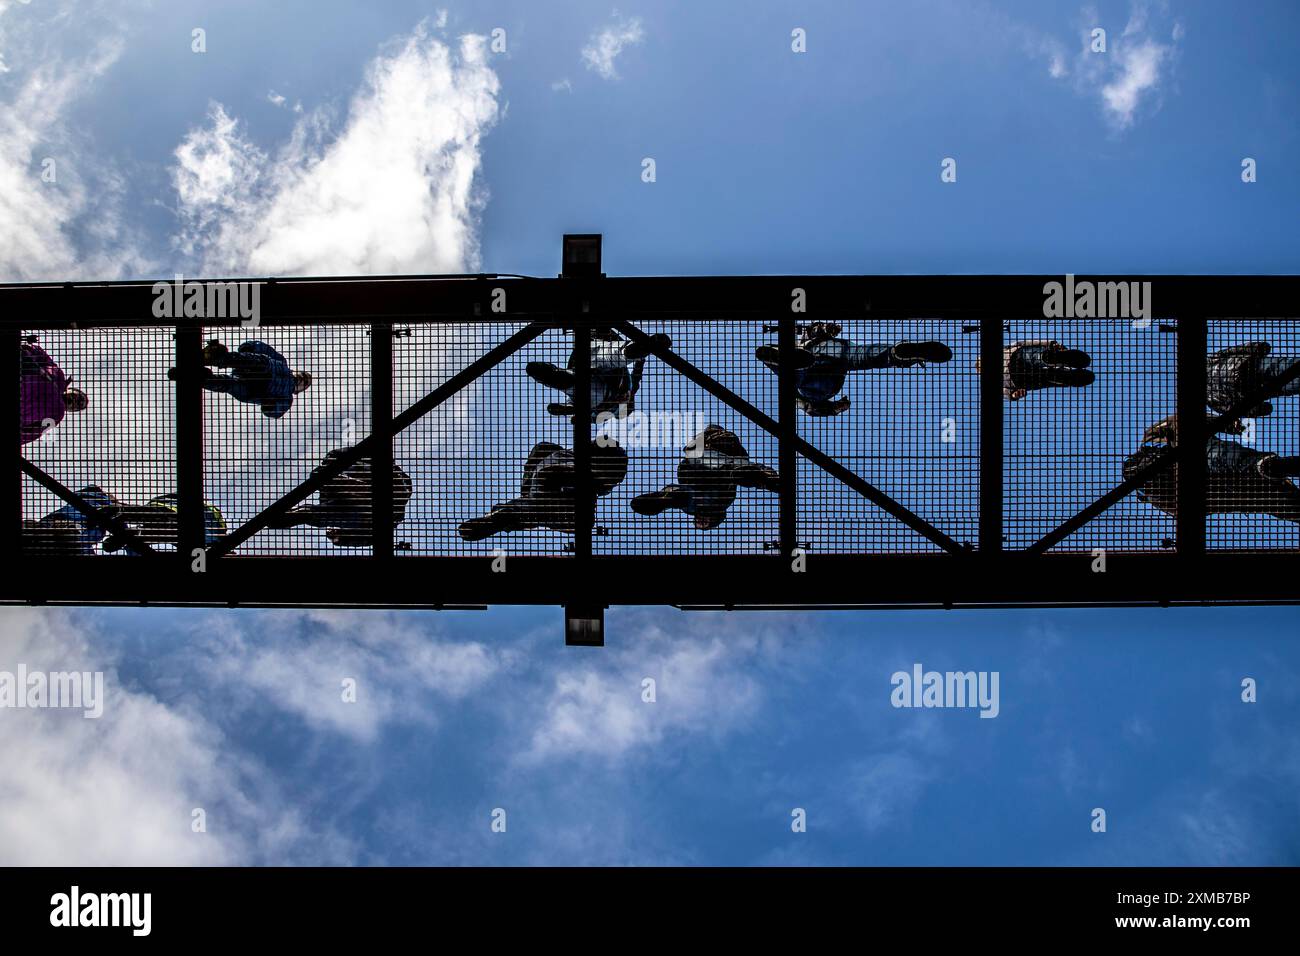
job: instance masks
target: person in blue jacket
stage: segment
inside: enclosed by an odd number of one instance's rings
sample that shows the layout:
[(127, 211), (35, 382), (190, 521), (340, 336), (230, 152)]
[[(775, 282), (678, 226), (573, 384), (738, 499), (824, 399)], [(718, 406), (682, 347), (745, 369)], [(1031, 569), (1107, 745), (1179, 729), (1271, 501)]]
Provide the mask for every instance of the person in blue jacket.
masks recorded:
[[(258, 340), (244, 341), (236, 352), (231, 352), (221, 341), (211, 340), (203, 349), (204, 365), (230, 369), (232, 374), (216, 374), (209, 368), (204, 368), (203, 389), (232, 395), (237, 401), (260, 405), (263, 414), (272, 418), (280, 418), (288, 411), (297, 395), (311, 386), (312, 377), (309, 372), (293, 370), (283, 355), (266, 343)], [(169, 371), (169, 378), (175, 379), (176, 369)]]
[[(24, 521), (24, 543), (28, 550), (65, 555), (92, 555), (99, 544), (105, 553), (113, 553), (128, 545), (125, 537), (108, 533), (102, 525), (93, 523), (81, 509), (72, 504), (66, 504), (37, 521)], [(95, 485), (78, 489), (77, 495), (103, 519), (120, 519), (143, 541), (149, 544), (175, 544), (178, 536), (177, 494), (157, 495), (142, 506), (125, 503)], [(219, 509), (205, 501), (205, 545), (209, 546), (226, 533), (226, 522)]]

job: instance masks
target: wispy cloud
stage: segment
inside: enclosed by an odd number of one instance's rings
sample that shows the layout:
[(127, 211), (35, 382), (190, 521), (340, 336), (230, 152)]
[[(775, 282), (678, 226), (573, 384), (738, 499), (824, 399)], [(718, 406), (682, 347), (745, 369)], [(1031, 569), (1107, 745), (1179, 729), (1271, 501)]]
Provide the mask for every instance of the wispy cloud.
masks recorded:
[(605, 79), (618, 79), (618, 74), (615, 67), (615, 61), (625, 47), (641, 43), (644, 37), (641, 20), (635, 17), (625, 20), (619, 19), (616, 13), (614, 22), (594, 32), (588, 43), (581, 51), (582, 58), (588, 69), (596, 72)]
[(1122, 32), (1117, 37), (1113, 30), (1107, 30), (1105, 52), (1094, 51), (1093, 29), (1107, 28), (1098, 11), (1090, 6), (1084, 7), (1076, 23), (1079, 39), (1079, 48), (1072, 61), (1068, 58), (1065, 45), (1053, 37), (1027, 34), (1030, 52), (1047, 61), (1047, 71), (1052, 78), (1069, 82), (1080, 95), (1096, 98), (1107, 121), (1118, 131), (1131, 127), (1143, 113), (1157, 108), (1162, 90), (1177, 61), (1183, 28), (1178, 20), (1163, 28), (1153, 26), (1154, 17), (1153, 12), (1166, 13), (1167, 5), (1136, 0), (1131, 6), (1129, 18)]
[[(222, 615), (205, 616), (193, 632), (194, 653), (204, 659), (201, 670), (218, 686), (235, 711), (252, 707), (264, 711), (270, 707), (299, 718), (313, 730), (336, 732), (360, 742), (373, 742), (388, 724), (409, 723), (431, 726), (437, 722), (438, 701), (458, 701), (479, 690), (504, 667), (512, 655), (473, 641), (443, 641), (397, 613), (309, 611), (236, 619)], [(343, 681), (355, 681), (355, 699), (344, 701)]]
[(3, 62), (7, 93), (0, 89), (0, 223), (0, 281), (53, 278), (114, 278), (139, 265), (139, 259), (120, 225), (119, 205), (124, 183), (113, 168), (66, 120), (68, 112), (119, 59), (124, 49), (122, 19), (131, 12), (128, 7), (108, 16), (102, 3), (88, 2), (71, 18), (65, 8), (0, 4), (0, 54), (11, 44), (14, 53)]
[[(527, 764), (579, 756), (619, 761), (652, 750), (668, 740), (686, 735), (721, 736), (741, 725), (760, 705), (761, 695), (754, 665), (773, 638), (757, 629), (744, 633), (725, 625), (710, 632), (692, 622), (672, 634), (646, 619), (637, 630), (635, 642), (624, 650), (608, 649), (596, 663), (558, 672), (544, 698), (529, 705), (531, 734), (520, 760)], [(655, 681), (656, 701), (644, 701), (642, 683), (647, 677)]]
[[(100, 719), (86, 721), (79, 711), (5, 709), (0, 724), (0, 749), (5, 755), (5, 773), (0, 785), (0, 865), (227, 865), (296, 859), (304, 863), (340, 863), (355, 857), (353, 850), (336, 832), (310, 827), (296, 809), (289, 809), (264, 770), (245, 753), (230, 747), (223, 731), (201, 712), (166, 704), (124, 682), (85, 612), (34, 610), (0, 610), (0, 669), (13, 672), (20, 662), (35, 671), (99, 670), (105, 673), (104, 708)], [(196, 807), (206, 812), (206, 833), (191, 829)]]
[(183, 251), (200, 259), (207, 274), (376, 274), (410, 272), (461, 272), (477, 262), (476, 219), (484, 197), (477, 179), (482, 137), (497, 121), (499, 80), (487, 63), (483, 37), (464, 36), (456, 52), (421, 28), (392, 51), (370, 63), (363, 89), (353, 98), (344, 128), (335, 134), (326, 111), (316, 109), (299, 121), (289, 142), (272, 155), (256, 147), (221, 104), (213, 105), (207, 125), (191, 131), (175, 152), (174, 178), (184, 227), (178, 241)]

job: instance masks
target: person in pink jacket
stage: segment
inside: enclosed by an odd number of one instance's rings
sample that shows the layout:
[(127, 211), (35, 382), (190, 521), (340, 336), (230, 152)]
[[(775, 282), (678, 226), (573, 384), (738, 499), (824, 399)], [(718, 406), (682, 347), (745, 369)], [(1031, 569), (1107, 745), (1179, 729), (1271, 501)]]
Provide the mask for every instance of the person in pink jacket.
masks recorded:
[(33, 338), (21, 341), (20, 366), (21, 381), (20, 400), (20, 444), (26, 444), (39, 439), (46, 429), (57, 426), (68, 412), (80, 412), (88, 406), (88, 398), (82, 390), (70, 386), (71, 379), (40, 346), (36, 345)]

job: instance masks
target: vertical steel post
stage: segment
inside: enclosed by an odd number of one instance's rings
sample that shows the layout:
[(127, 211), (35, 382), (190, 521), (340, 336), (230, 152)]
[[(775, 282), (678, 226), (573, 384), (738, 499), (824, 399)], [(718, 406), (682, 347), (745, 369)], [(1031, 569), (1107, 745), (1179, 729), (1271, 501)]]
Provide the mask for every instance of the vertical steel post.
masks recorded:
[(1206, 452), (1209, 436), (1206, 430), (1207, 414), (1207, 318), (1203, 315), (1178, 315), (1176, 326), (1177, 369), (1176, 398), (1178, 417), (1178, 443), (1182, 453), (1174, 465), (1177, 484), (1176, 546), (1179, 556), (1195, 558), (1204, 555), (1206, 543)]
[(579, 563), (575, 580), (584, 582), (589, 572), (587, 563), (591, 560), (595, 507), (595, 498), (591, 469), (591, 344), (589, 319), (583, 314), (574, 317), (573, 371), (575, 376), (573, 398), (574, 415), (572, 432), (575, 470), (575, 556)]
[(205, 525), (203, 458), (203, 406), (202, 371), (203, 327), (198, 324), (177, 326), (175, 336), (175, 366), (177, 370), (175, 398), (176, 435), (175, 439), (178, 525), (177, 551), (183, 568), (190, 571), (194, 550), (205, 548)]
[(978, 537), (979, 550), (990, 553), (1003, 551), (1004, 521), (1003, 485), (1004, 481), (1004, 406), (1003, 381), (1004, 319), (986, 316), (980, 319), (980, 373), (979, 380), (980, 410), (979, 427), (980, 479)]
[(779, 526), (778, 541), (781, 560), (790, 568), (793, 553), (798, 546), (797, 498), (797, 457), (794, 440), (797, 434), (796, 370), (794, 360), (797, 340), (795, 316), (791, 315), (778, 317), (778, 414), (779, 436), (778, 458), (779, 484)]
[(3, 396), (0, 400), (0, 420), (10, 421), (11, 437), (6, 445), (14, 451), (10, 464), (4, 470), (4, 481), (0, 491), (0, 501), (4, 502), (0, 510), (0, 556), (14, 557), (15, 563), (22, 545), (21, 529), (22, 509), (22, 482), (19, 464), (22, 454), (20, 421), (21, 409), (21, 329), (7, 324), (0, 331), (0, 354), (8, 355), (11, 368), (10, 384), (4, 388)]
[(372, 551), (374, 558), (392, 558), (394, 551), (394, 526), (392, 520), (394, 509), (393, 465), (394, 461), (392, 424), (393, 414), (393, 330), (391, 324), (382, 322), (371, 325), (370, 361), (371, 397), (370, 410), (373, 451), (370, 457), (371, 467)]

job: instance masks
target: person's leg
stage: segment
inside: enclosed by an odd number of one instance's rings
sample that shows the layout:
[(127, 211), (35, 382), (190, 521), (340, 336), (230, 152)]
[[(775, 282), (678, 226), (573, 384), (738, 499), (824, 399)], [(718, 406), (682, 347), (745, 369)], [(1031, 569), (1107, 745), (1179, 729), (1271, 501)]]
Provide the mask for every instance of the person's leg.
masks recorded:
[[(623, 357), (630, 362), (649, 356), (651, 352), (649, 347), (630, 340), (622, 349)], [(662, 348), (671, 348), (671, 339), (666, 333), (653, 333), (649, 337), (656, 345)]]
[(630, 502), (630, 506), (634, 512), (647, 516), (655, 516), (670, 508), (677, 508), (687, 512), (691, 510), (692, 497), (688, 490), (678, 485), (669, 485), (658, 491), (635, 496)]
[(1261, 474), (1270, 479), (1283, 480), (1289, 477), (1300, 477), (1300, 456), (1287, 456), (1271, 455), (1260, 461), (1258, 468)]
[(845, 372), (882, 369), (895, 364), (893, 357), (893, 346), (885, 343), (874, 343), (860, 344), (845, 342), (837, 363)]
[(461, 523), (458, 528), (459, 535), (466, 541), (479, 541), (500, 533), (519, 530), (522, 524), (521, 519), (520, 499), (515, 499), (509, 502), (495, 506), (485, 515), (469, 519)]
[(1054, 343), (1044, 349), (1042, 356), (1043, 362), (1049, 366), (1062, 366), (1077, 369), (1084, 369), (1089, 367), (1091, 363), (1091, 357), (1081, 349), (1070, 348)]
[(526, 366), (526, 374), (531, 378), (544, 386), (568, 392), (574, 388), (575, 377), (573, 372), (559, 367), (550, 362), (529, 362)]
[[(1300, 356), (1280, 355), (1270, 355), (1259, 360), (1257, 384), (1262, 384), (1267, 380), (1276, 380), (1291, 372), (1300, 362)], [(1289, 382), (1270, 392), (1270, 397), (1300, 395), (1300, 374)]]
[(952, 357), (952, 350), (942, 342), (931, 340), (924, 341), (906, 341), (897, 343), (890, 349), (888, 365), (899, 367), (908, 367), (921, 363), (933, 363), (938, 364), (948, 362)]
[(287, 529), (303, 525), (324, 528), (335, 527), (330, 521), (330, 515), (322, 513), (322, 509), (316, 505), (303, 505), (292, 509), (285, 513), (273, 518), (267, 523), (267, 527), (273, 529)]
[(775, 493), (779, 492), (779, 475), (775, 470), (767, 466), (750, 461), (736, 466), (732, 471), (732, 476), (737, 484), (743, 486), (757, 488)]
[[(140, 540), (149, 544), (173, 543), (177, 540), (178, 530), (177, 513), (170, 509), (156, 506), (123, 504), (111, 509), (106, 509), (111, 515), (126, 523)], [(103, 542), (103, 549), (107, 554), (119, 550), (127, 544), (126, 539), (117, 535), (111, 535)]]
[(219, 393), (228, 393), (237, 385), (237, 380), (232, 376), (215, 374), (205, 367), (201, 386), (206, 390)]
[[(756, 358), (775, 372), (779, 372), (780, 353), (777, 346), (766, 344), (758, 347), (755, 351)], [(793, 354), (793, 365), (796, 371), (809, 368), (817, 362), (817, 355), (804, 347), (796, 345)]]
[(1046, 366), (1042, 374), (1047, 384), (1056, 386), (1079, 387), (1084, 387), (1091, 384), (1095, 379), (1094, 373), (1090, 369), (1061, 366)]

